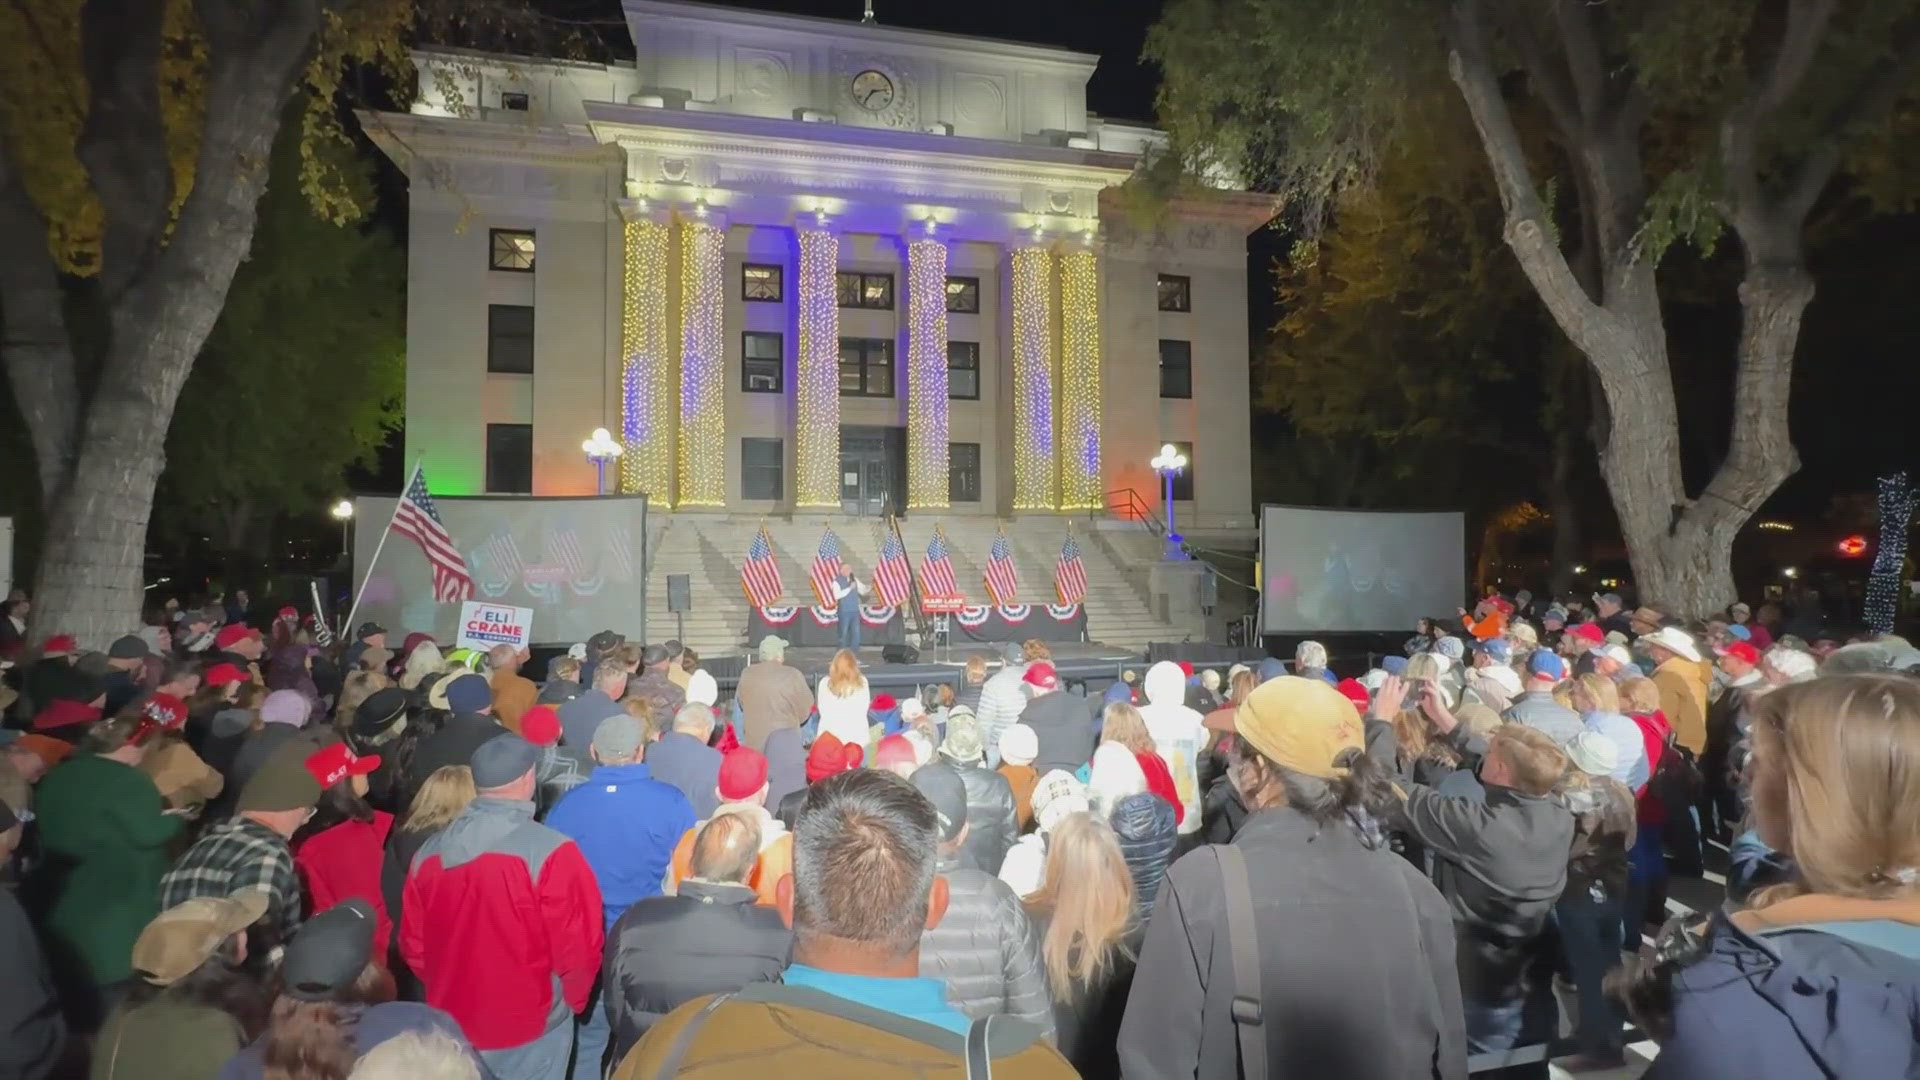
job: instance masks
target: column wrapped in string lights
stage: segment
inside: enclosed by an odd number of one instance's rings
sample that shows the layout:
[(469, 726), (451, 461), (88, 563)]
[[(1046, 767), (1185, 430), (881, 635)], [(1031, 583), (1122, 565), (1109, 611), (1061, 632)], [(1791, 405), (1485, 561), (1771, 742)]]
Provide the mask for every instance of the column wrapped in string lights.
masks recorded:
[(910, 508), (946, 508), (949, 504), (948, 330), (946, 300), (947, 247), (935, 233), (935, 224), (929, 219), (922, 235), (908, 243), (908, 334), (907, 411), (908, 499)]
[(1011, 328), (1013, 412), (1014, 506), (1017, 510), (1052, 510), (1055, 506), (1055, 475), (1053, 384), (1053, 256), (1046, 247), (1035, 244), (1014, 248), (1011, 258)]
[(681, 218), (681, 312), (682, 327), (679, 459), (677, 506), (720, 506), (725, 504), (725, 372), (723, 338), (725, 259), (725, 228), (718, 215), (703, 205)]
[(667, 379), (670, 347), (667, 316), (667, 286), (669, 222), (664, 213), (638, 205), (629, 211), (623, 226), (622, 351), (622, 399), (620, 434), (623, 452), (620, 458), (619, 489), (626, 493), (647, 493), (661, 506), (670, 506), (673, 451), (671, 415), (672, 398)]
[(839, 391), (837, 271), (838, 239), (827, 226), (825, 214), (808, 214), (798, 225), (799, 271), (796, 293), (799, 338), (795, 378), (796, 464), (795, 500), (798, 508), (840, 507), (839, 465), (840, 404)]
[(1059, 418), (1060, 508), (1064, 510), (1097, 509), (1104, 505), (1101, 469), (1101, 413), (1099, 292), (1097, 256), (1089, 244), (1068, 249), (1060, 258), (1062, 333)]

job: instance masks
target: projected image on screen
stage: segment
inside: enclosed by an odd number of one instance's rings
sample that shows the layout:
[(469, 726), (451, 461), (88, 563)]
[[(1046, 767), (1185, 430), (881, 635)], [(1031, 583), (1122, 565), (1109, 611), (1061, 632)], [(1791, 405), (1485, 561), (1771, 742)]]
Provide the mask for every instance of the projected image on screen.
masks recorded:
[(1268, 634), (1410, 630), (1420, 617), (1451, 615), (1464, 598), (1463, 517), (1458, 513), (1380, 513), (1268, 506), (1262, 509), (1262, 630)]
[[(534, 609), (533, 634), (535, 643), (573, 643), (608, 628), (633, 636), (641, 631), (641, 583), (645, 501), (642, 497), (522, 498), (436, 498), (435, 505), (475, 581), (473, 599)], [(394, 498), (363, 498), (356, 501), (355, 582), (367, 582), (357, 621), (373, 620), (395, 631), (427, 631), (443, 642), (452, 640), (460, 605), (437, 603), (433, 595), (431, 569), (416, 543), (398, 534), (389, 537), (369, 575), (368, 563), (393, 512)]]

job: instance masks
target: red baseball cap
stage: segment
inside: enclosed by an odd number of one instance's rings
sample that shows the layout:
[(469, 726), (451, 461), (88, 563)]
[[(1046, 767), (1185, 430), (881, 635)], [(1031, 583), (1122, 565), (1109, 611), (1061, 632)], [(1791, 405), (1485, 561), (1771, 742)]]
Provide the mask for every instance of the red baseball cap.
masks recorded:
[(224, 651), (240, 641), (250, 638), (260, 638), (259, 632), (243, 624), (235, 623), (223, 626), (218, 632), (215, 639), (215, 647)]
[(753, 798), (766, 785), (769, 765), (766, 757), (759, 751), (746, 747), (739, 747), (724, 755), (718, 772), (717, 787), (721, 800), (729, 802), (738, 802)]
[(364, 776), (378, 769), (382, 760), (379, 755), (357, 755), (343, 742), (335, 742), (317, 751), (305, 758), (305, 767), (323, 789), (329, 788), (342, 780), (352, 776)]
[(298, 613), (294, 606), (284, 606), (278, 610), (277, 617), (283, 619), (298, 619)]
[(142, 711), (146, 717), (166, 728), (177, 727), (187, 719), (187, 711), (185, 703), (173, 695), (156, 692), (148, 696)]
[(214, 665), (203, 673), (203, 684), (211, 686), (217, 686), (248, 681), (248, 677), (235, 664), (222, 662)]
[(891, 695), (884, 692), (873, 697), (870, 704), (871, 709), (881, 711), (891, 710), (897, 707), (896, 699)]
[(893, 764), (915, 764), (916, 757), (912, 743), (907, 740), (904, 735), (896, 734), (885, 737), (877, 744), (874, 757), (876, 767), (884, 769)]
[(829, 776), (859, 767), (864, 756), (864, 748), (857, 744), (844, 743), (831, 733), (819, 737), (811, 746), (806, 762), (806, 776), (808, 783), (814, 783)]
[(1043, 661), (1037, 661), (1029, 665), (1023, 677), (1024, 682), (1044, 690), (1051, 691), (1057, 689), (1058, 681), (1056, 671), (1052, 665)]
[(1605, 643), (1605, 632), (1594, 622), (1585, 622), (1569, 628), (1567, 632), (1573, 636), (1597, 645)]
[(1348, 698), (1363, 715), (1369, 710), (1371, 703), (1370, 695), (1365, 686), (1353, 678), (1345, 678), (1335, 685), (1335, 689)]
[(1181, 660), (1176, 662), (1184, 677), (1189, 678), (1193, 676), (1195, 670), (1194, 665), (1189, 661), (1185, 660)]
[(1758, 665), (1761, 659), (1759, 650), (1749, 642), (1735, 640), (1726, 646), (1716, 650), (1719, 656), (1736, 658), (1750, 665)]
[(47, 638), (43, 644), (42, 650), (45, 654), (68, 653), (75, 651), (77, 647), (77, 641), (72, 635), (60, 634)]
[(520, 735), (534, 745), (545, 746), (557, 743), (561, 733), (561, 725), (557, 712), (553, 707), (545, 705), (537, 705), (525, 711), (520, 720)]

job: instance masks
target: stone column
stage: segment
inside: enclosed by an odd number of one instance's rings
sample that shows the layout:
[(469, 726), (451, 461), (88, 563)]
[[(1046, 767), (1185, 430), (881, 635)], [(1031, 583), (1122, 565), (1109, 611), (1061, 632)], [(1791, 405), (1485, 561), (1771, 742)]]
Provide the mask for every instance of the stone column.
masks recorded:
[(1014, 510), (1052, 510), (1056, 507), (1057, 473), (1054, 402), (1054, 259), (1038, 235), (1013, 249), (1011, 256), (1011, 331), (1014, 482), (1013, 505)]
[(840, 508), (839, 448), (840, 424), (837, 276), (838, 239), (829, 227), (825, 213), (804, 214), (797, 226), (799, 269), (796, 293), (799, 337), (795, 381), (796, 464), (795, 507), (803, 509)]
[(1058, 260), (1061, 283), (1061, 351), (1059, 427), (1060, 510), (1098, 509), (1104, 504), (1101, 458), (1101, 354), (1098, 261), (1090, 232), (1063, 248)]
[(674, 405), (669, 379), (671, 345), (667, 289), (671, 214), (643, 199), (628, 199), (618, 205), (623, 218), (621, 414), (619, 435), (623, 448), (619, 469), (619, 490), (625, 493), (646, 493), (660, 508), (673, 505)]
[(936, 223), (930, 218), (922, 225), (913, 227), (907, 246), (908, 322), (908, 361), (906, 365), (908, 504), (911, 509), (937, 509), (949, 506), (949, 449), (946, 284), (948, 247), (938, 235)]
[(725, 220), (719, 212), (699, 203), (680, 215), (681, 239), (681, 359), (678, 488), (676, 506), (723, 506), (726, 500), (724, 299), (725, 295)]

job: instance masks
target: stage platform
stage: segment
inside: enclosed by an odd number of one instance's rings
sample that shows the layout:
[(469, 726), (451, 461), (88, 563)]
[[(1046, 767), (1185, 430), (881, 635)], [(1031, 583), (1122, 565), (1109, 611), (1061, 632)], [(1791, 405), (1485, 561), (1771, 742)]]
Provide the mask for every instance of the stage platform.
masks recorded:
[[(894, 664), (883, 662), (879, 646), (863, 648), (859, 653), (863, 673), (875, 691), (885, 690), (897, 697), (914, 696), (918, 688), (937, 683), (959, 686), (967, 658), (977, 653), (987, 658), (989, 674), (1001, 668), (1002, 645), (956, 645), (949, 650), (922, 651), (916, 664)], [(1055, 643), (1049, 643), (1055, 667), (1063, 680), (1085, 682), (1091, 692), (1100, 692), (1129, 668), (1144, 674), (1144, 657), (1139, 653), (1098, 643)], [(822, 647), (789, 647), (785, 661), (803, 672), (811, 686), (825, 677), (836, 649)], [(701, 666), (711, 673), (724, 691), (731, 691), (749, 657), (742, 655), (701, 659)]]

